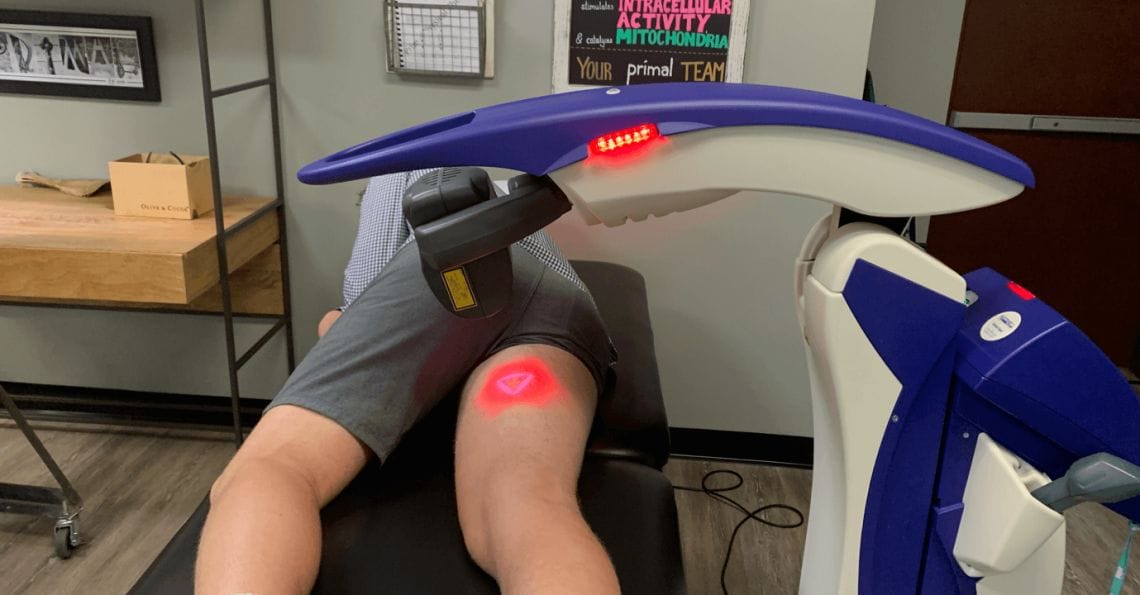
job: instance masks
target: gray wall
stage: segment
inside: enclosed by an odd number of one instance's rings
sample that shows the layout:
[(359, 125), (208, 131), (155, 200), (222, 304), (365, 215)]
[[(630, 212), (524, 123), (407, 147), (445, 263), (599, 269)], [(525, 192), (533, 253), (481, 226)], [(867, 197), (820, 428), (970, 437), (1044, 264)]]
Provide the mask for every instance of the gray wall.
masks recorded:
[[(951, 91), (966, 0), (877, 0), (875, 9), (868, 65), (874, 76), (877, 102), (918, 115), (942, 124), (947, 123)], [(930, 217), (921, 217), (916, 220), (916, 238), (921, 244), (927, 241)]]
[(942, 123), (946, 122), (965, 4), (965, 0), (877, 0), (868, 63), (874, 77), (878, 102)]
[[(825, 205), (777, 195), (734, 197), (700, 210), (616, 229), (586, 228), (572, 213), (554, 225), (553, 233), (570, 256), (625, 262), (647, 276), (666, 398), (673, 426), (809, 435), (811, 428), (806, 367), (791, 305), (791, 263), (805, 230), (828, 209)], [(345, 0), (335, 3), (277, 2), (275, 15), (287, 171), (292, 172), (311, 159), (390, 130), (463, 109), (549, 92), (553, 16), (550, 2), (498, 1), (495, 80), (470, 82), (395, 77), (384, 72), (379, 1)], [(164, 101), (157, 105), (0, 96), (6, 142), (0, 144), (0, 178), (6, 179), (22, 168), (58, 176), (101, 175), (108, 159), (140, 150), (205, 151), (191, 2), (85, 1), (34, 2), (36, 8), (148, 14), (155, 18)], [(205, 394), (226, 393), (221, 325), (201, 318), (0, 307), (0, 379)], [(752, 0), (745, 79), (859, 95), (868, 48), (875, 0)], [(298, 347), (303, 355), (315, 341), (314, 327), (322, 312), (338, 303), (340, 285), (355, 226), (358, 183), (326, 187), (304, 187), (290, 178), (286, 193)], [(271, 188), (267, 123), (259, 94), (224, 99), (221, 105), (223, 184), (229, 191)], [(215, 79), (219, 85), (261, 76), (259, 20), (254, 2), (209, 1)], [(242, 373), (247, 396), (270, 397), (283, 381), (282, 348), (278, 341)], [(255, 335), (253, 325), (240, 329), (244, 341)]]

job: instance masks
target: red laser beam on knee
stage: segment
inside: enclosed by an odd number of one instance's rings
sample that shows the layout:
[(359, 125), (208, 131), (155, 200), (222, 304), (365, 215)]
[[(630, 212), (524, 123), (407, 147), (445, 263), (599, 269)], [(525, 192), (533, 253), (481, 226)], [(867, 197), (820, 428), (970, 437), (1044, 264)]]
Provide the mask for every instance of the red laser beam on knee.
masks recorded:
[(526, 357), (499, 365), (489, 373), (475, 400), (476, 405), (489, 417), (493, 417), (507, 409), (518, 406), (546, 406), (553, 402), (562, 392), (558, 383), (544, 362), (536, 357)]

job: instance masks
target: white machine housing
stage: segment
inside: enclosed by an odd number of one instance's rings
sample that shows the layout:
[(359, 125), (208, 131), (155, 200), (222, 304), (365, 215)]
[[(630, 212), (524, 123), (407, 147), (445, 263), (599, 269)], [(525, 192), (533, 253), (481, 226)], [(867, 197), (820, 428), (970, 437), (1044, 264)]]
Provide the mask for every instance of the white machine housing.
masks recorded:
[[(810, 228), (794, 268), (797, 311), (808, 355), (813, 404), (814, 450), (813, 486), (800, 593), (818, 595), (857, 593), (864, 509), (879, 447), (902, 386), (884, 363), (844, 300), (843, 291), (855, 263), (861, 259), (958, 302), (965, 300), (966, 280), (920, 248), (881, 226), (865, 223), (837, 227), (839, 207), (882, 217), (919, 216), (964, 211), (999, 203), (1023, 192), (1024, 185), (947, 155), (879, 137), (829, 129), (788, 126), (745, 126), (700, 130), (666, 138), (637, 159), (622, 160), (619, 166), (592, 158), (549, 173), (589, 223), (618, 224), (695, 208), (746, 190), (776, 192), (821, 200), (836, 205), (836, 211)], [(989, 439), (979, 441), (967, 503), (956, 557), (971, 576), (982, 577), (977, 592), (991, 594), (1060, 593), (1064, 554), (1064, 517), (1046, 509), (1029, 494), (1036, 481), (1021, 481), (1028, 471)], [(1009, 523), (995, 523), (994, 514), (1015, 519)]]

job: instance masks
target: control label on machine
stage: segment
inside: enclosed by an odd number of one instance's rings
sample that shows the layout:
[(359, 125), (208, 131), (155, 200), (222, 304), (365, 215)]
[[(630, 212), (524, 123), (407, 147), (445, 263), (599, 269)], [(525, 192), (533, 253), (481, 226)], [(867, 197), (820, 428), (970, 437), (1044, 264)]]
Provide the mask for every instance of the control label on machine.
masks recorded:
[(1015, 311), (1007, 311), (998, 314), (992, 317), (983, 324), (980, 331), (980, 336), (983, 340), (992, 342), (1000, 340), (1007, 337), (1017, 330), (1022, 321), (1021, 315)]
[(453, 310), (458, 311), (468, 309), (476, 306), (477, 304), (468, 279), (463, 268), (459, 267), (445, 271), (442, 274), (449, 295), (453, 304)]

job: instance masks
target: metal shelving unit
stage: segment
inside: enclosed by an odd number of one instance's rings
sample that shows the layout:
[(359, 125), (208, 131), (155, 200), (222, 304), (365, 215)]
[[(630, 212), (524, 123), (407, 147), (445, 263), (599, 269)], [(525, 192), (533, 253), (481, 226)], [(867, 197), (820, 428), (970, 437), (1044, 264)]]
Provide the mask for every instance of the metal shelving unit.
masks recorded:
[[(230, 407), (235, 445), (240, 446), (244, 438), (239, 371), (279, 332), (285, 332), (287, 365), (290, 374), (295, 366), (289, 268), (284, 201), (284, 180), (271, 4), (271, 0), (262, 0), (267, 67), (266, 78), (220, 88), (212, 87), (204, 0), (194, 0), (205, 120), (213, 181), (213, 196), (218, 264), (230, 394)], [(225, 228), (221, 188), (218, 143), (215, 116), (215, 103), (219, 98), (263, 87), (268, 88), (271, 120), (276, 192), (274, 200), (229, 229)], [(263, 315), (243, 316), (234, 312), (230, 282), (226, 240), (270, 210), (276, 211), (281, 264), (282, 316)], [(57, 518), (53, 536), (57, 554), (65, 559), (79, 543), (78, 517), (83, 505), (80, 496), (31, 428), (12, 396), (0, 386), (0, 403), (33, 447), (59, 485), (60, 489), (0, 483), (0, 513), (46, 514)], [(267, 319), (274, 320), (272, 326), (246, 350), (239, 355), (235, 341), (234, 318)], [(218, 316), (212, 312), (191, 312), (183, 310), (149, 310), (115, 306), (24, 302), (8, 302), (18, 306), (64, 307), (95, 310), (140, 311), (151, 313), (176, 313)], [(167, 417), (176, 422), (177, 410), (165, 410), (155, 419)], [(199, 405), (192, 410), (208, 410), (209, 406)], [(75, 419), (83, 420), (81, 412)]]
[[(195, 0), (197, 35), (209, 155), (211, 163), (218, 263), (223, 309), (232, 416), (235, 442), (239, 447), (244, 438), (240, 413), (241, 405), (239, 371), (278, 331), (285, 330), (288, 369), (291, 374), (295, 366), (295, 352), (293, 338), (284, 198), (284, 179), (278, 101), (278, 93), (271, 7), (271, 0), (262, 0), (267, 69), (267, 76), (261, 79), (215, 89), (212, 84), (205, 12), (205, 0)], [(240, 224), (227, 229), (224, 224), (218, 147), (214, 104), (219, 98), (263, 87), (268, 87), (271, 114), (276, 192), (275, 201), (265, 206), (263, 210), (276, 209), (279, 230), (283, 300), (283, 314), (269, 330), (241, 355), (237, 356), (234, 333), (232, 300), (225, 239), (244, 226)], [(261, 214), (261, 210), (244, 220), (245, 224), (252, 223)]]

